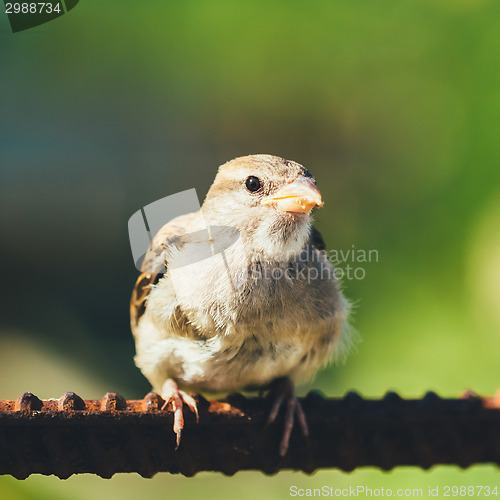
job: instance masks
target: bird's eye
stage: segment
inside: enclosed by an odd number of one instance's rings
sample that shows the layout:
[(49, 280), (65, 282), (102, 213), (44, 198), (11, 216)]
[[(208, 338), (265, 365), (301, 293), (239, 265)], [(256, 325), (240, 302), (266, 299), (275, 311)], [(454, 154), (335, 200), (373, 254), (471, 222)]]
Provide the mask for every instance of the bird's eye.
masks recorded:
[(262, 186), (260, 181), (256, 176), (251, 176), (246, 179), (246, 188), (251, 192), (255, 192), (259, 190)]

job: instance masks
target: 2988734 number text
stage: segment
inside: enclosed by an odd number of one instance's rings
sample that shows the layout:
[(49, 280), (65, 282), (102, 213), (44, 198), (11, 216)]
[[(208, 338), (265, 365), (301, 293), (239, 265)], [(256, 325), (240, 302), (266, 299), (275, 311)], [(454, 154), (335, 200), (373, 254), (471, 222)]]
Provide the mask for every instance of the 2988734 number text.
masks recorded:
[(6, 2), (5, 5), (5, 12), (8, 14), (39, 14), (44, 13), (48, 14), (55, 13), (62, 13), (60, 2)]

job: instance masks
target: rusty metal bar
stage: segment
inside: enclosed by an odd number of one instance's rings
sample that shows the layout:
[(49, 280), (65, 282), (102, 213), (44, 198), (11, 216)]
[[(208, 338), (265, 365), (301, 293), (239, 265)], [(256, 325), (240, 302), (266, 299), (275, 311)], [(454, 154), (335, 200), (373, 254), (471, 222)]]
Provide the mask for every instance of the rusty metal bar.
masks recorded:
[(189, 410), (185, 412), (186, 422), (180, 447), (176, 451), (171, 408), (160, 410), (164, 402), (157, 394), (150, 393), (142, 400), (127, 401), (117, 394), (109, 393), (100, 400), (84, 400), (74, 393), (67, 393), (58, 400), (41, 400), (27, 392), (14, 401), (0, 401), (0, 474), (10, 474), (20, 479), (36, 473), (66, 478), (77, 473), (94, 473), (106, 479), (119, 472), (137, 472), (146, 478), (162, 471), (190, 476), (200, 471), (220, 471), (229, 475), (241, 470), (260, 470), (270, 475), (284, 468), (311, 472), (320, 468), (337, 468), (347, 471), (363, 466), (375, 466), (387, 470), (400, 465), (412, 465), (424, 468), (437, 464), (454, 464), (465, 467), (478, 463), (500, 464), (500, 392), (494, 398), (481, 398), (469, 392), (459, 399), (442, 399), (432, 392), (419, 400), (404, 400), (395, 393), (387, 393), (382, 400), (364, 399), (355, 393), (348, 393), (343, 399), (327, 399), (314, 391), (301, 400), (310, 428), (310, 435), (307, 440), (294, 428), (290, 449), (285, 457), (278, 456), (284, 416), (270, 427), (265, 426), (270, 407), (270, 400), (232, 395), (225, 401), (208, 401), (198, 396), (200, 418), (198, 424)]

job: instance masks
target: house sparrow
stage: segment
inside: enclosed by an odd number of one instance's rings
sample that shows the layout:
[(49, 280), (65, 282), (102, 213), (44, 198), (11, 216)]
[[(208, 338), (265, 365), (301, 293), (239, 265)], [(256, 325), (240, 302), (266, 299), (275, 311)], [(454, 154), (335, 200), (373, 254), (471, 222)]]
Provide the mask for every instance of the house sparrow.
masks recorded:
[(351, 342), (351, 335), (346, 322), (350, 305), (340, 291), (333, 267), (327, 258), (321, 234), (311, 225), (311, 210), (324, 204), (310, 172), (300, 164), (270, 155), (251, 155), (234, 159), (221, 166), (200, 211), (177, 217), (162, 228), (154, 238), (144, 260), (131, 300), (131, 324), (136, 344), (136, 364), (167, 404), (171, 401), (174, 412), (174, 430), (179, 445), (183, 424), (183, 403), (197, 414), (196, 402), (184, 390), (205, 391), (228, 391), (271, 387), (275, 395), (268, 422), (274, 422), (282, 404), (286, 404), (284, 431), (280, 447), (281, 456), (286, 453), (295, 417), (306, 437), (308, 432), (305, 416), (294, 394), (294, 383), (311, 378), (322, 365), (345, 354)]

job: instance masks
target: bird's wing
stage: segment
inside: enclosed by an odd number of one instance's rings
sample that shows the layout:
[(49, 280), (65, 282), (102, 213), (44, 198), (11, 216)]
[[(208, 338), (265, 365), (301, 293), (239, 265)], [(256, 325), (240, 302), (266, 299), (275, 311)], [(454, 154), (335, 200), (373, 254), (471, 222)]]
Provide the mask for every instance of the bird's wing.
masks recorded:
[(314, 227), (311, 227), (311, 231), (309, 240), (309, 244), (321, 251), (326, 250), (326, 246), (322, 236), (320, 232)]
[(169, 247), (174, 246), (178, 248), (182, 247), (190, 230), (196, 223), (200, 221), (200, 211), (180, 216), (174, 219), (161, 228), (155, 236), (147, 252), (141, 267), (142, 271), (137, 280), (133, 290), (130, 305), (130, 314), (132, 331), (134, 330), (143, 314), (145, 313), (147, 299), (153, 285), (157, 284), (167, 271), (166, 255), (165, 250)]

